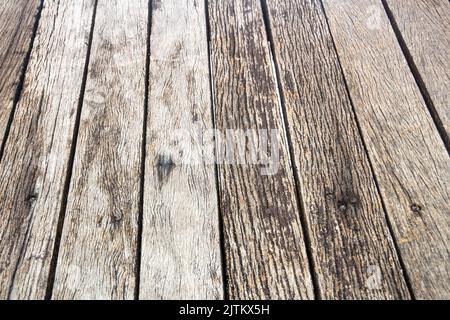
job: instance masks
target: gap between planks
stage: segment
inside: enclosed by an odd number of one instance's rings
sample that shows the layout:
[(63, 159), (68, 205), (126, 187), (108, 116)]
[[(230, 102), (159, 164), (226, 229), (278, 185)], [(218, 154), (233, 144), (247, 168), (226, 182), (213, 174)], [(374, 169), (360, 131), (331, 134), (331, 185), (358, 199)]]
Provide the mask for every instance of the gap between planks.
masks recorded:
[[(280, 165), (278, 174), (262, 177), (257, 167), (220, 166), (220, 179), (226, 239), (227, 272), (230, 281), (228, 287), (231, 298), (268, 298), (299, 297), (311, 299), (314, 295), (304, 244), (295, 188), (286, 144), (282, 143), (280, 147)], [(214, 63), (213, 76), (215, 80), (216, 124), (219, 129), (278, 129), (277, 141), (284, 142), (285, 133), (278, 104), (279, 98), (277, 94), (266, 34), (259, 0), (242, 4), (238, 1), (231, 2), (209, 1), (210, 20), (212, 32), (212, 59)], [(228, 13), (233, 19), (225, 19)]]
[[(381, 205), (371, 178), (372, 177), (356, 126), (353, 112), (346, 96), (335, 53), (330, 46), (329, 34), (321, 8), (317, 2), (306, 3), (294, 1), (290, 4), (270, 5), (270, 15), (277, 38), (272, 41), (283, 77), (281, 92), (286, 98), (290, 128), (296, 140), (293, 145), (295, 160), (300, 167), (295, 171), (303, 185), (298, 186), (304, 197), (304, 215), (308, 222), (306, 226), (313, 235), (311, 249), (320, 268), (314, 271), (320, 280), (320, 298), (341, 298), (386, 297), (408, 296), (394, 287), (393, 282), (400, 282), (402, 278), (393, 248)], [(368, 277), (364, 270), (374, 261), (382, 262), (388, 280), (381, 293), (367, 290), (363, 279)], [(350, 207), (344, 218), (342, 211), (336, 210), (336, 201), (340, 201), (354, 194), (356, 204)], [(357, 237), (364, 254), (348, 257), (348, 253), (353, 246), (348, 237)], [(284, 17), (287, 11), (296, 16), (305, 15), (306, 20), (303, 24), (297, 19), (287, 21)], [(333, 241), (337, 246), (333, 249), (326, 245), (335, 229), (341, 230)], [(315, 175), (309, 164), (317, 163), (325, 172), (320, 175)], [(385, 239), (378, 243), (373, 240), (374, 233), (384, 235)], [(333, 194), (333, 201), (324, 198), (322, 192)], [(298, 46), (317, 48), (309, 50), (297, 52)], [(392, 272), (386, 269), (385, 262), (396, 266)], [(307, 78), (301, 74), (317, 73), (317, 77)], [(336, 143), (331, 148), (325, 143), (329, 138)], [(288, 39), (285, 43), (288, 49), (283, 50), (279, 41)], [(331, 260), (342, 267), (336, 268), (327, 261)], [(364, 219), (371, 221), (370, 226), (363, 224)], [(320, 63), (315, 67), (311, 67), (317, 59)], [(348, 141), (342, 143), (342, 132), (346, 132), (343, 139)], [(321, 131), (319, 127), (326, 127), (330, 130)], [(297, 34), (288, 32), (299, 29)], [(331, 188), (328, 192), (322, 185)], [(329, 159), (334, 159), (334, 163), (329, 163)], [(295, 66), (292, 71), (288, 65)], [(292, 77), (300, 79), (294, 81)], [(299, 102), (302, 106), (296, 107)], [(339, 121), (334, 120), (337, 116)]]
[[(223, 283), (223, 294), (224, 300), (229, 300), (228, 283), (228, 278), (226, 270), (226, 259), (225, 240), (224, 227), (223, 214), (221, 208), (221, 201), (219, 189), (220, 183), (220, 178), (218, 164), (218, 157), (217, 152), (218, 148), (216, 138), (215, 141), (215, 148), (214, 153), (215, 159), (215, 163), (214, 167), (216, 184), (216, 196), (218, 201), (219, 227), (219, 231), (221, 254), (221, 263)], [(212, 53), (211, 44), (211, 30), (209, 12), (209, 0), (204, 0), (205, 12), (206, 34), (207, 35), (208, 55), (209, 84), (210, 88), (210, 100), (212, 120), (212, 128), (217, 130), (216, 121), (216, 109), (214, 95), (215, 97), (213, 71), (213, 62), (211, 57)]]
[(394, 233), (392, 228), (392, 224), (389, 217), (384, 198), (381, 192), (378, 180), (374, 170), (372, 160), (369, 153), (366, 142), (362, 132), (361, 126), (355, 107), (352, 96), (349, 89), (347, 81), (337, 49), (333, 34), (329, 24), (329, 20), (323, 4), (323, 0), (320, 0), (321, 9), (325, 17), (326, 22), (333, 45), (334, 50), (335, 50), (340, 71), (342, 75), (344, 83), (345, 89), (350, 100), (352, 111), (354, 116), (358, 131), (358, 133), (361, 139), (365, 153), (366, 153), (371, 172), (373, 177), (377, 192), (380, 198), (390, 235), (394, 239), (393, 243), (400, 264), (403, 271), (403, 275), (410, 295), (413, 300), (415, 299), (414, 292), (412, 288), (411, 281), (408, 275), (405, 271), (406, 270), (402, 255), (398, 247), (397, 240)]
[(307, 227), (307, 223), (305, 217), (305, 208), (303, 203), (300, 185), (301, 183), (295, 173), (296, 169), (296, 165), (293, 156), (294, 152), (291, 135), (287, 119), (286, 102), (282, 93), (281, 82), (278, 64), (274, 53), (275, 51), (273, 45), (273, 36), (270, 22), (269, 13), (266, 0), (260, 0), (265, 31), (268, 42), (268, 47), (273, 70), (273, 75), (275, 82), (276, 91), (281, 114), (282, 126), (284, 127), (285, 139), (287, 146), (287, 155), (292, 169), (291, 173), (293, 176), (294, 185), (296, 192), (296, 196), (297, 206), (299, 210), (299, 214), (307, 258), (312, 281), (313, 293), (314, 299), (319, 299), (321, 295), (319, 283), (317, 276), (315, 263), (312, 254), (311, 249), (312, 245), (310, 232)]
[[(206, 32), (204, 2), (177, 1), (153, 3), (150, 70), (149, 109), (147, 140), (142, 247), (140, 297), (144, 299), (187, 299), (217, 299), (223, 296), (223, 278), (221, 274), (221, 255), (216, 190), (215, 165), (204, 161), (204, 153), (198, 140), (198, 130), (208, 129), (212, 123), (210, 86), (207, 37)], [(200, 162), (185, 162), (185, 155), (198, 159)], [(180, 129), (184, 131), (180, 137)]]
[[(26, 74), (22, 93), (15, 112), (9, 136), (0, 165), (1, 186), (3, 197), (2, 226), (2, 239), (0, 247), (1, 252), (8, 252), (9, 256), (0, 255), (2, 272), (0, 273), (1, 295), (14, 299), (22, 298), (43, 299), (46, 294), (58, 220), (62, 203), (64, 185), (68, 167), (69, 158), (82, 78), (87, 46), (86, 39), (89, 34), (92, 16), (93, 1), (70, 5), (51, 2), (41, 10), (41, 16)], [(77, 19), (80, 24), (78, 30), (70, 29), (69, 19)], [(58, 66), (67, 63), (74, 67), (68, 72), (63, 72)], [(45, 28), (46, 24), (52, 25), (60, 31), (54, 34), (52, 29)], [(64, 42), (70, 33), (73, 37), (71, 42)], [(71, 83), (65, 89), (63, 83)], [(28, 108), (31, 104), (37, 108)]]
[(73, 172), (73, 168), (79, 131), (81, 114), (86, 87), (90, 60), (93, 36), (94, 31), (98, 0), (95, 0), (93, 11), (90, 31), (88, 41), (88, 45), (82, 80), (74, 129), (69, 158), (67, 173), (64, 185), (63, 197), (60, 215), (59, 216), (55, 240), (55, 244), (50, 267), (49, 279), (47, 285), (45, 299), (49, 301), (52, 297), (56, 271), (58, 260), (62, 234), (67, 207), (68, 197)]
[(412, 74), (423, 97), (424, 101), (428, 108), (431, 116), (442, 139), (448, 152), (450, 152), (450, 141), (449, 134), (446, 130), (445, 126), (437, 110), (432, 98), (420, 72), (417, 66), (407, 45), (400, 29), (392, 11), (389, 5), (386, 0), (380, 0), (383, 6), (396, 36), (402, 51), (408, 64)]
[(86, 88), (81, 111), (76, 151), (74, 158), (73, 171), (67, 203), (64, 227), (62, 232), (52, 299), (134, 299), (135, 295), (139, 205), (141, 177), (141, 165), (142, 131), (145, 83), (146, 44), (148, 37), (148, 1), (144, 0), (130, 2), (98, 0)]
[[(448, 251), (446, 247), (448, 232), (446, 221), (448, 195), (448, 153), (409, 67), (381, 2), (373, 0), (348, 0), (344, 1), (323, 1), (335, 42), (353, 99), (354, 106), (357, 111), (363, 134), (367, 141), (367, 146), (391, 222), (392, 228), (416, 297), (422, 299), (449, 296), (446, 287), (448, 276)], [(370, 7), (380, 13), (378, 24), (374, 28), (367, 24), (367, 13), (363, 10)]]
[(147, 127), (149, 111), (149, 93), (150, 81), (149, 77), (150, 73), (151, 43), (152, 8), (154, 0), (148, 0), (147, 36), (145, 69), (144, 108), (143, 129), (141, 153), (141, 173), (139, 206), (138, 223), (138, 230), (136, 266), (136, 271), (135, 300), (139, 300), (140, 286), (141, 285), (140, 280), (142, 249), (143, 216), (144, 206), (144, 193), (145, 171), (146, 170), (145, 163), (147, 136)]
[(22, 65), (18, 82), (13, 99), (12, 107), (6, 124), (5, 129), (3, 136), (0, 136), (0, 163), (2, 159), (4, 151), (11, 127), (13, 120), (16, 108), (21, 96), (23, 89), (25, 77), (34, 43), (39, 25), (39, 23), (44, 3), (44, 0), (40, 0), (40, 3), (37, 9), (37, 12), (35, 17), (35, 21), (33, 25), (32, 34), (30, 40), (29, 46)]

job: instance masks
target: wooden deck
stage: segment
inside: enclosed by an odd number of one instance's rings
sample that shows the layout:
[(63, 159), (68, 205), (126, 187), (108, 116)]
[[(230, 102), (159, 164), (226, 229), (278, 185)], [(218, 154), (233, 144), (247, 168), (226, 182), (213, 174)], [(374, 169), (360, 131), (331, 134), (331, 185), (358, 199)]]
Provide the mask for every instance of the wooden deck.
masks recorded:
[[(450, 3), (446, 0), (112, 0), (2, 0), (0, 10), (0, 299), (450, 299), (450, 163), (449, 152), (450, 112)], [(242, 149), (230, 148), (236, 141), (244, 143)]]

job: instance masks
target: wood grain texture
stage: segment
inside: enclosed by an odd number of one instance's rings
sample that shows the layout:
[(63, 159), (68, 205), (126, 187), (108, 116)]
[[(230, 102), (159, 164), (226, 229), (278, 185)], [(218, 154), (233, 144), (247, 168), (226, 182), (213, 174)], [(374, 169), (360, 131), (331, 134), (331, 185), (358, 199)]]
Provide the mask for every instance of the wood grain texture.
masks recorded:
[(57, 224), (60, 211), (71, 145), (87, 50), (87, 45), (93, 13), (94, 0), (71, 2), (46, 1), (41, 18), (25, 79), (23, 93), (18, 103), (11, 129), (0, 166), (0, 199), (1, 203), (0, 236), (0, 298), (42, 299), (45, 295)]
[[(181, 0), (172, 2), (166, 1), (153, 3), (151, 37), (149, 102), (144, 200), (140, 295), (140, 299), (218, 299), (223, 298), (218, 205), (214, 163), (208, 163), (203, 158), (202, 141), (197, 139), (199, 130), (203, 131), (212, 127), (211, 96), (210, 92), (208, 50), (204, 1)], [(197, 161), (183, 161), (182, 155), (197, 157)]]
[(414, 1), (402, 0), (387, 0), (388, 8), (392, 13), (396, 24), (398, 28), (425, 86), (430, 98), (447, 134), (446, 139), (449, 144), (450, 122), (450, 12), (450, 2), (447, 0), (418, 0)]
[[(286, 107), (288, 125), (293, 147), (293, 156), (300, 187), (305, 215), (310, 236), (316, 276), (318, 280), (320, 297), (324, 299), (392, 299), (409, 298), (408, 290), (388, 227), (382, 205), (358, 129), (320, 1), (312, 0), (275, 1), (267, 0), (268, 10), (276, 60), (278, 65), (283, 95)], [(376, 271), (383, 276), (379, 279), (373, 279)]]
[[(211, 31), (212, 69), (214, 85), (215, 116), (217, 128), (221, 130), (232, 129), (276, 130), (278, 146), (272, 140), (268, 144), (268, 150), (279, 147), (279, 170), (271, 175), (264, 175), (259, 165), (231, 164), (221, 164), (219, 168), (220, 188), (220, 203), (224, 221), (226, 259), (229, 296), (233, 299), (288, 299), (297, 298), (310, 299), (314, 297), (312, 285), (303, 237), (292, 169), (291, 170), (282, 116), (264, 25), (260, 2), (255, 0), (245, 1), (214, 1), (209, 1), (209, 11)], [(255, 131), (260, 135), (262, 131)]]
[(148, 9), (148, 1), (98, 0), (88, 75), (81, 116), (77, 145), (57, 268), (53, 293), (53, 299), (133, 299), (135, 295), (141, 167), (141, 157), (145, 92), (145, 74)]
[(7, 126), (13, 106), (15, 97), (23, 70), (25, 59), (32, 40), (33, 30), (41, 0), (19, 0), (17, 1), (1, 1), (0, 6), (0, 145), (2, 144)]
[(405, 59), (380, 1), (372, 0), (326, 0), (324, 2), (330, 25), (357, 115), (386, 207), (389, 219), (414, 293), (417, 298), (449, 298), (450, 276), (449, 242), (450, 238), (449, 212), (450, 188), (450, 161), (446, 150), (433, 122)]

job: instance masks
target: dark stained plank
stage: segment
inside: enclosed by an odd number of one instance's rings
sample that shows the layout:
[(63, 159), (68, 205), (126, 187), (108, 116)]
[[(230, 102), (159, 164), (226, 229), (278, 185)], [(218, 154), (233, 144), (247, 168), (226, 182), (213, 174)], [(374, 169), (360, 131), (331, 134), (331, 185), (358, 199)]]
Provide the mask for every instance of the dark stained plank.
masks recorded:
[(388, 9), (392, 14), (396, 26), (399, 30), (402, 38), (413, 61), (415, 67), (419, 73), (430, 99), (443, 126), (446, 132), (446, 140), (449, 144), (450, 122), (450, 5), (449, 0), (418, 0), (414, 1), (404, 0), (387, 0)]
[[(212, 127), (212, 117), (205, 5), (204, 1), (177, 1), (153, 2), (151, 36), (149, 106), (147, 126), (147, 148), (144, 193), (144, 199), (140, 295), (140, 299), (223, 299), (223, 283), (220, 246), (218, 205), (214, 163), (202, 158), (205, 151), (201, 142), (197, 138), (198, 130), (204, 131)], [(192, 159), (184, 159), (181, 155), (189, 155)]]
[(41, 0), (17, 0), (15, 1), (1, 1), (0, 4), (0, 145), (2, 144), (13, 106), (15, 97), (19, 84), (23, 69), (26, 56), (32, 40), (33, 30)]
[(403, 260), (414, 294), (418, 298), (450, 298), (450, 274), (449, 243), (450, 237), (449, 214), (450, 192), (450, 160), (442, 140), (434, 124), (406, 61), (381, 2), (377, 0), (326, 0), (324, 3), (332, 32), (363, 135), (386, 208), (393, 232)]
[(100, 0), (98, 1), (86, 89), (84, 97), (72, 177), (63, 229), (52, 299), (133, 299), (135, 294), (141, 169), (141, 161), (145, 92), (145, 75), (148, 9), (148, 0), (123, 1)]
[[(408, 290), (389, 230), (385, 216), (355, 119), (320, 1), (316, 0), (302, 0), (284, 1), (266, 0), (273, 39), (274, 51), (279, 71), (283, 96), (285, 101), (288, 126), (293, 148), (293, 156), (302, 196), (303, 207), (311, 242), (311, 248), (321, 299), (394, 299), (409, 298)], [(378, 279), (374, 278), (377, 272), (382, 276)]]
[[(314, 297), (296, 195), (294, 180), (290, 162), (283, 124), (281, 108), (277, 94), (275, 78), (265, 31), (260, 2), (256, 0), (244, 1), (231, 1), (211, 0), (209, 4), (209, 11), (211, 34), (212, 68), (216, 125), (224, 137), (226, 129), (256, 130), (247, 141), (247, 146), (256, 144), (255, 138), (263, 138), (263, 130), (274, 130), (276, 139), (271, 139), (271, 132), (268, 132), (269, 141), (264, 153), (276, 156), (275, 150), (279, 151), (279, 161), (275, 159), (271, 172), (264, 172), (264, 166), (248, 164), (230, 164), (222, 163), (219, 167), (220, 193), (220, 204), (224, 223), (228, 292), (231, 299), (310, 299)], [(223, 141), (219, 145), (219, 153), (223, 153)]]
[(70, 2), (47, 1), (43, 10), (26, 75), (23, 92), (18, 104), (0, 167), (0, 195), (1, 208), (0, 231), (0, 298), (41, 299), (45, 297), (58, 220), (60, 213), (74, 127), (82, 82), (94, 5), (93, 0)]

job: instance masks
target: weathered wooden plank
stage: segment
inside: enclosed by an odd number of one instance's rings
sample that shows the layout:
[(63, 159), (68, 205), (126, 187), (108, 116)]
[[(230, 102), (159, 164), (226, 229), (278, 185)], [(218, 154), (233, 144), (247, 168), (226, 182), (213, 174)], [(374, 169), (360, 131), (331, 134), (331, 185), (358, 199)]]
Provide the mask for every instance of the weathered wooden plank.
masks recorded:
[(449, 212), (450, 192), (450, 161), (446, 150), (433, 122), (401, 50), (382, 5), (379, 0), (326, 0), (324, 2), (330, 25), (361, 128), (387, 210), (388, 216), (414, 293), (417, 298), (449, 298), (450, 276), (450, 264), (448, 244), (450, 239)]
[(426, 90), (440, 120), (446, 132), (446, 142), (449, 143), (450, 123), (450, 20), (450, 2), (446, 0), (422, 0), (418, 1), (398, 0), (387, 0), (388, 9), (391, 13), (405, 43)]
[(86, 89), (81, 115), (78, 139), (63, 231), (53, 293), (53, 299), (133, 299), (135, 295), (141, 167), (141, 157), (145, 92), (145, 73), (148, 11), (148, 0), (127, 1), (98, 0)]
[[(268, 11), (273, 39), (274, 50), (279, 72), (295, 162), (295, 172), (300, 182), (303, 206), (311, 241), (311, 248), (320, 295), (324, 299), (390, 299), (409, 298), (408, 290), (388, 227), (382, 205), (358, 129), (326, 21), (320, 1), (279, 1), (267, 0)], [(377, 280), (376, 272), (382, 276)]]
[[(179, 1), (153, 2), (152, 19), (149, 102), (144, 199), (140, 297), (144, 299), (218, 299), (223, 297), (218, 208), (215, 175), (215, 165), (204, 160), (202, 141), (197, 139), (198, 133), (212, 127), (211, 98), (209, 80), (208, 50), (204, 1), (183, 0)], [(199, 159), (184, 160), (180, 155), (182, 153)]]
[[(274, 158), (272, 175), (262, 171), (260, 166), (249, 164), (230, 164), (222, 163), (219, 168), (220, 192), (220, 203), (224, 221), (228, 290), (231, 298), (248, 299), (272, 299), (299, 298), (310, 299), (314, 296), (303, 237), (293, 175), (290, 164), (280, 104), (277, 95), (275, 77), (266, 36), (260, 2), (255, 0), (245, 1), (209, 1), (209, 12), (211, 29), (212, 71), (214, 82), (215, 119), (217, 127), (224, 134), (226, 129), (255, 129), (253, 138), (263, 138), (263, 130), (275, 130), (275, 140), (269, 140), (265, 149), (274, 157), (279, 150), (279, 159)], [(257, 144), (255, 140), (247, 139), (247, 146)], [(224, 151), (223, 144), (219, 143), (220, 154)]]
[(18, 1), (2, 1), (0, 4), (0, 145), (2, 144), (10, 117), (23, 69), (25, 60), (32, 40), (33, 30), (41, 0), (20, 0)]
[(0, 166), (0, 196), (1, 208), (0, 231), (0, 297), (41, 299), (45, 296), (56, 231), (61, 205), (79, 97), (86, 57), (94, 4), (93, 0), (69, 2), (47, 1), (44, 7), (25, 79), (23, 93), (18, 103), (11, 129)]

